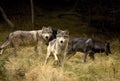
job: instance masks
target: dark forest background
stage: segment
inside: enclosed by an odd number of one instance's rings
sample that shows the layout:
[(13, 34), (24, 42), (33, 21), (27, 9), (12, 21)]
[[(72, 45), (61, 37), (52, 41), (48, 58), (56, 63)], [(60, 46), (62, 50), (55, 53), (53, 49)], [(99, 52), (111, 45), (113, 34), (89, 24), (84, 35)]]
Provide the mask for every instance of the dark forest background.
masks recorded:
[[(82, 22), (87, 24), (87, 27), (95, 28), (98, 30), (96, 31), (105, 32), (110, 32), (117, 33), (117, 35), (120, 31), (120, 27), (119, 29), (120, 23), (120, 1), (118, 0), (33, 0), (34, 7), (35, 19), (35, 24), (33, 28), (30, 29), (38, 29), (44, 25), (49, 25), (49, 24), (57, 27), (57, 25), (53, 25), (53, 22), (52, 24), (48, 23), (44, 24), (43, 23), (39, 23), (38, 20), (41, 21), (43, 20), (41, 19), (47, 20), (47, 18), (49, 23), (50, 22), (49, 19), (50, 18), (52, 19), (59, 18), (57, 19), (66, 18), (66, 16), (73, 17), (77, 17), (78, 21), (77, 22), (81, 21)], [(14, 29), (22, 29), (19, 27), (23, 27), (23, 29), (28, 29), (31, 24), (28, 25), (28, 27), (25, 25), (18, 25), (21, 24), (19, 23), (24, 21), (25, 22), (29, 20), (30, 21), (31, 19), (31, 11), (30, 0), (0, 0), (0, 5), (4, 10), (10, 20), (14, 23), (16, 28)], [(0, 23), (4, 23), (7, 29), (9, 29), (9, 26), (7, 26), (1, 14), (0, 17)], [(46, 15), (50, 15), (53, 14), (49, 18), (45, 17)], [(73, 28), (78, 28), (81, 26), (75, 25), (77, 26)], [(4, 26), (3, 29), (5, 28)], [(56, 14), (57, 12), (57, 16)], [(26, 20), (27, 18), (28, 20)], [(53, 13), (54, 12), (56, 13)], [(27, 27), (24, 27), (25, 26)]]

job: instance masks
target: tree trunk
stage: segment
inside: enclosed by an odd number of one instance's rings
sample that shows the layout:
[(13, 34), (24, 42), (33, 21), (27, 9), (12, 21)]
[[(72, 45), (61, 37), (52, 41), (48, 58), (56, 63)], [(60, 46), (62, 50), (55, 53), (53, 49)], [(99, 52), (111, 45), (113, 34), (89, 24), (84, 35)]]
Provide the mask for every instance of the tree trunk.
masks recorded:
[(71, 15), (79, 17), (81, 17), (81, 15), (80, 14), (76, 12), (76, 9), (79, 3), (79, 0), (76, 0), (76, 1), (71, 9), (67, 12), (65, 12), (58, 14), (58, 17), (61, 18), (64, 16)]
[(34, 27), (34, 9), (33, 0), (30, 0), (31, 6), (31, 16), (32, 24)]
[(3, 17), (3, 18), (8, 24), (11, 28), (14, 28), (14, 24), (9, 20), (2, 7), (0, 5), (0, 11)]
[(70, 12), (75, 11), (76, 7), (78, 6), (79, 0), (76, 0), (76, 1), (71, 10), (70, 11)]

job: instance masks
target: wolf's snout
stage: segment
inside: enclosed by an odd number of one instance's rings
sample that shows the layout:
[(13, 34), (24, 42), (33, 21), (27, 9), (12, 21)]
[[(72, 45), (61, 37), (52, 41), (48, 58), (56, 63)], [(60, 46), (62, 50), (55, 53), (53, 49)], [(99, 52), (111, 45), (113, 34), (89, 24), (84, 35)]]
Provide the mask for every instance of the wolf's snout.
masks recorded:
[(63, 41), (60, 41), (60, 43), (63, 43)]
[(46, 36), (46, 39), (48, 39), (48, 36)]

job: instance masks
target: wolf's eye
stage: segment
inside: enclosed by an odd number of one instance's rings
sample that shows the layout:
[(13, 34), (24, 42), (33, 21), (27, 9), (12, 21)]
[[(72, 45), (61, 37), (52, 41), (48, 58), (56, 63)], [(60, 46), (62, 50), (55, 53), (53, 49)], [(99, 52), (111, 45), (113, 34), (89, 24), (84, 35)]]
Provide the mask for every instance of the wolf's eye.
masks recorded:
[(68, 38), (67, 34), (65, 37), (64, 35), (64, 38)]
[(49, 32), (47, 33), (51, 33), (53, 32)]
[(42, 33), (47, 33), (43, 31), (42, 31)]
[(60, 37), (60, 34), (55, 35), (58, 37)]

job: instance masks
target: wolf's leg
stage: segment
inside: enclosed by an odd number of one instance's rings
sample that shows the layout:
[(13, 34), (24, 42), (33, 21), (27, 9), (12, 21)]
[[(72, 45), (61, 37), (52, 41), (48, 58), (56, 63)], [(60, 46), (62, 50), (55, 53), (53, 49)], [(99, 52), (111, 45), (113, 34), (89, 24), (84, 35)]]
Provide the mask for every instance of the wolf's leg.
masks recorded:
[(60, 61), (57, 56), (58, 53), (56, 52), (54, 53), (53, 54), (55, 59), (54, 64), (57, 65), (61, 62), (58, 61)]
[(57, 53), (54, 53), (55, 61), (58, 61)]
[(95, 53), (90, 53), (89, 55), (92, 60), (94, 60), (95, 59), (94, 54)]
[(84, 54), (83, 62), (86, 62), (86, 60), (88, 53), (87, 52), (85, 53)]
[(61, 65), (63, 69), (64, 67), (65, 61), (67, 60), (66, 56), (68, 52), (66, 51), (68, 50), (65, 50), (62, 56), (61, 61)]
[(38, 51), (39, 54), (43, 54), (43, 47), (44, 45), (42, 41), (39, 41), (37, 45)]
[(34, 48), (35, 53), (38, 54), (38, 47), (37, 44)]
[(13, 42), (15, 43), (11, 43), (13, 44), (14, 52), (14, 56), (17, 56), (17, 53), (19, 49), (19, 42)]
[(47, 55), (45, 60), (45, 64), (47, 64), (49, 56), (50, 56), (51, 52), (51, 49), (50, 51), (49, 46), (47, 50)]
[(18, 47), (14, 47), (14, 56), (16, 57), (18, 53), (19, 48)]
[(17, 54), (17, 50), (18, 49), (14, 48), (14, 55), (16, 58)]
[(0, 55), (2, 55), (4, 50), (5, 49), (1, 49)]
[(63, 69), (64, 65), (64, 64), (66, 60), (66, 56), (67, 52), (64, 52), (64, 53), (61, 59), (62, 60), (61, 63)]
[(67, 44), (64, 51), (61, 64), (62, 66), (62, 68), (64, 68), (64, 64), (66, 60), (66, 56), (68, 52), (68, 44)]
[(43, 50), (43, 45), (42, 43), (40, 47), (39, 45), (40, 50), (39, 48), (39, 54), (43, 54), (44, 53)]
[(71, 52), (73, 53), (67, 53), (66, 58), (68, 60), (77, 53), (75, 52)]

